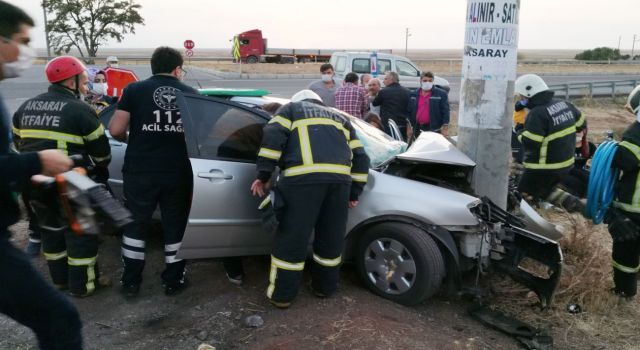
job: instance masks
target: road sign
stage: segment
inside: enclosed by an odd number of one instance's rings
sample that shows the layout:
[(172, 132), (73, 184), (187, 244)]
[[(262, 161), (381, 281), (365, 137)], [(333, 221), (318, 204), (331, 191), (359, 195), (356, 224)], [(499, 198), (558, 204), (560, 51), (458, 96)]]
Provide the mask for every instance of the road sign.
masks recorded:
[(185, 39), (184, 44), (185, 49), (190, 50), (192, 50), (195, 46), (195, 44), (193, 40), (186, 40)]
[(185, 55), (188, 57), (192, 57), (194, 55), (194, 51), (190, 49), (186, 49), (188, 50), (185, 50)]
[(138, 77), (136, 75), (133, 71), (125, 69), (109, 67), (104, 70), (107, 79), (109, 90), (107, 93), (108, 96), (114, 96), (118, 97), (122, 95), (122, 92), (125, 87), (131, 83), (139, 81)]

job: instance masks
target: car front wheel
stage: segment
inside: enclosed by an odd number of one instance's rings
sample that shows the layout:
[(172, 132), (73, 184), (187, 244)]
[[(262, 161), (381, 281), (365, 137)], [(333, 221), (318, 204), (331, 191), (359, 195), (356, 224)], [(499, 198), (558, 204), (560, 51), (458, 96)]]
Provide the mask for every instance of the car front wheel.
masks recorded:
[(405, 305), (415, 305), (430, 297), (438, 291), (445, 275), (445, 265), (442, 255), (438, 246), (428, 233), (412, 225), (401, 223), (383, 223), (368, 229), (359, 240), (356, 249), (357, 268), (360, 276), (369, 289), (380, 296)]

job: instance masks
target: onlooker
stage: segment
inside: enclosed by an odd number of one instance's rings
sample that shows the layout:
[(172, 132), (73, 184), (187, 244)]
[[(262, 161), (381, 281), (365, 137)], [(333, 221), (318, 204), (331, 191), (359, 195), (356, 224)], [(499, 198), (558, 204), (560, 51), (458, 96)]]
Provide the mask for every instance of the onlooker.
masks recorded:
[(369, 103), (369, 111), (376, 113), (378, 115), (380, 115), (380, 107), (378, 106), (373, 106), (372, 102), (378, 94), (381, 89), (381, 83), (379, 79), (377, 78), (371, 78), (367, 84), (368, 97)]
[(161, 211), (166, 267), (161, 276), (166, 296), (173, 296), (188, 286), (186, 278), (186, 261), (176, 257), (182, 242), (188, 219), (193, 189), (193, 174), (187, 151), (179, 108), (176, 99), (177, 91), (196, 93), (194, 89), (181, 82), (184, 77), (183, 60), (180, 51), (167, 47), (158, 47), (151, 56), (151, 69), (153, 76), (143, 81), (130, 84), (125, 88), (109, 127), (112, 136), (119, 140), (126, 140), (129, 128), (128, 142), (123, 169), (123, 187), (126, 204), (133, 216), (134, 222), (125, 226), (122, 241), (122, 254), (124, 269), (121, 282), (123, 294), (128, 297), (138, 296), (145, 262), (145, 250), (146, 244), (145, 229), (158, 205)]
[(108, 88), (107, 79), (106, 75), (104, 71), (100, 70), (95, 75), (90, 86), (89, 94), (87, 97), (87, 101), (94, 109), (98, 114), (105, 108), (112, 104), (117, 103), (117, 98), (115, 97), (108, 96)]
[(335, 95), (336, 105), (337, 108), (355, 117), (362, 119), (368, 108), (368, 104), (367, 91), (362, 87), (357, 85), (358, 77), (356, 73), (350, 72), (345, 76), (344, 85), (338, 88)]
[(106, 66), (109, 68), (117, 68), (119, 67), (118, 58), (115, 56), (108, 56), (106, 60)]
[(334, 70), (332, 65), (328, 63), (321, 65), (320, 70), (321, 74), (321, 80), (315, 81), (311, 83), (308, 87), (308, 89), (313, 91), (320, 96), (323, 102), (327, 106), (332, 107), (336, 107), (335, 93), (339, 85), (333, 78), (334, 76)]
[[(78, 312), (73, 304), (64, 296), (53, 288), (29, 262), (28, 258), (10, 242), (10, 232), (8, 228), (20, 219), (19, 206), (12, 193), (12, 185), (28, 183), (32, 175), (43, 173), (47, 175), (55, 175), (68, 170), (74, 163), (59, 150), (48, 150), (18, 154), (9, 153), (10, 136), (9, 118), (4, 103), (0, 97), (0, 170), (0, 238), (0, 312), (33, 330), (40, 349), (66, 349), (71, 350), (82, 349), (82, 325)], [(28, 46), (30, 39), (29, 31), (34, 25), (33, 19), (20, 9), (0, 0), (0, 80), (17, 77), (31, 65), (35, 52)]]
[(445, 136), (448, 136), (448, 125), (450, 117), (450, 110), (447, 92), (433, 85), (434, 77), (432, 72), (427, 71), (421, 74), (421, 87), (411, 94), (410, 110), (411, 112), (411, 122), (414, 127), (415, 133), (415, 137), (418, 137), (421, 131), (429, 131), (438, 132)]
[(403, 138), (407, 139), (408, 133), (408, 120), (410, 116), (408, 108), (410, 99), (410, 91), (399, 84), (399, 77), (396, 72), (390, 71), (385, 75), (384, 82), (385, 87), (380, 91), (372, 102), (373, 106), (380, 106), (381, 111), (380, 116), (382, 120), (384, 129), (387, 134), (392, 135), (388, 125), (388, 120), (392, 118), (399, 128)]
[(364, 120), (368, 123), (377, 128), (381, 130), (384, 130), (381, 119), (379, 115), (373, 112), (368, 112), (365, 117)]
[(366, 89), (368, 85), (368, 83), (371, 79), (372, 78), (371, 74), (362, 74), (360, 77), (360, 86), (364, 87)]

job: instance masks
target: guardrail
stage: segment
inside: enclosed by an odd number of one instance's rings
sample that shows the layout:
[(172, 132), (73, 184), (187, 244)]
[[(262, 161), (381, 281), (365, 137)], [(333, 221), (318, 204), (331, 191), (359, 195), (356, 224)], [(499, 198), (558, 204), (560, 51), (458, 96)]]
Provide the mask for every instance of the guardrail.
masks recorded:
[(562, 96), (566, 99), (570, 99), (572, 97), (614, 97), (627, 94), (632, 91), (634, 87), (638, 85), (640, 80), (633, 80), (604, 81), (592, 82), (585, 82), (549, 85), (549, 89), (555, 92), (557, 97)]

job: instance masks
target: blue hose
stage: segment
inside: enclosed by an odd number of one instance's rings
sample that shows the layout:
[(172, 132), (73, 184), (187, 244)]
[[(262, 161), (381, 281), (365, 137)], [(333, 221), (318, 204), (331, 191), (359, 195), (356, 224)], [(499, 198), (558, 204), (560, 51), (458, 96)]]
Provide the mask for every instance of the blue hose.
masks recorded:
[(612, 163), (619, 144), (614, 141), (607, 141), (599, 145), (593, 157), (590, 173), (588, 186), (587, 203), (585, 214), (586, 217), (592, 219), (594, 224), (601, 224), (605, 215), (614, 198), (614, 186), (618, 176), (619, 170), (612, 168)]

